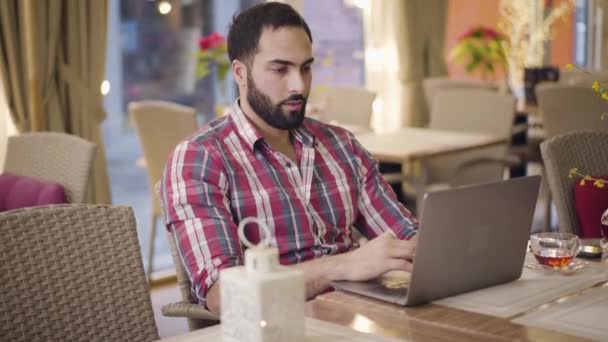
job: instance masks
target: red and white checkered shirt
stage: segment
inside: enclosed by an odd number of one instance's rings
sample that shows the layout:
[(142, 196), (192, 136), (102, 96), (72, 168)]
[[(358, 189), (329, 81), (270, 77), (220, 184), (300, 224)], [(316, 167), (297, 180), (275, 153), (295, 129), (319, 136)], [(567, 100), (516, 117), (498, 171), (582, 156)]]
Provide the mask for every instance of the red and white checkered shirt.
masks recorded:
[[(263, 137), (235, 104), (230, 115), (213, 121), (177, 146), (170, 157), (164, 175), (161, 193), (168, 231), (173, 232), (182, 261), (192, 283), (192, 292), (204, 306), (207, 291), (218, 278), (220, 269), (243, 263), (243, 252), (237, 233), (237, 223), (244, 218), (252, 216), (265, 221), (272, 233), (271, 243), (278, 248), (281, 264), (292, 264), (353, 249), (357, 244), (353, 240), (351, 227), (355, 227), (370, 240), (390, 228), (401, 239), (409, 239), (416, 233), (417, 221), (396, 198), (395, 194), (380, 175), (376, 162), (348, 131), (307, 118), (301, 127), (290, 131), (299, 166), (269, 146)], [(260, 241), (260, 230), (254, 225), (247, 225), (247, 236), (254, 244)]]

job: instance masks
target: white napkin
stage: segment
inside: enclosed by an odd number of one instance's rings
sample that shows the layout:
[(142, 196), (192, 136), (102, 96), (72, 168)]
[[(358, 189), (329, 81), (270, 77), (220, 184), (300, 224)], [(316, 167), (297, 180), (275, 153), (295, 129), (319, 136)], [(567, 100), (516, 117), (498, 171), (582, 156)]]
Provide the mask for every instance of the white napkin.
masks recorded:
[(548, 307), (517, 318), (513, 321), (519, 324), (535, 326), (595, 340), (608, 340), (608, 325), (606, 321), (608, 314), (608, 287), (598, 287), (589, 290), (579, 295), (572, 296), (563, 302), (553, 304)]
[[(601, 282), (608, 280), (608, 265), (590, 261), (587, 268), (566, 275), (560, 274), (549, 274), (525, 268), (521, 278), (512, 282), (463, 294), (436, 301), (435, 303), (455, 308), (504, 318), (508, 318), (535, 308), (541, 305), (562, 297), (591, 287)], [(525, 262), (534, 262), (533, 256), (529, 255)]]

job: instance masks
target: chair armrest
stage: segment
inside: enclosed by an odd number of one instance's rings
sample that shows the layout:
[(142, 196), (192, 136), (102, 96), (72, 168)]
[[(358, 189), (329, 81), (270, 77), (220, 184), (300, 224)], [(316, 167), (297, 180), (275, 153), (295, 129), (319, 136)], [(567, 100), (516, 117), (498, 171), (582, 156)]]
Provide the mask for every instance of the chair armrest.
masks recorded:
[(194, 319), (208, 320), (219, 321), (217, 317), (209, 311), (200, 305), (191, 303), (183, 302), (177, 302), (168, 304), (162, 307), (162, 312), (163, 316), (170, 317), (180, 317)]

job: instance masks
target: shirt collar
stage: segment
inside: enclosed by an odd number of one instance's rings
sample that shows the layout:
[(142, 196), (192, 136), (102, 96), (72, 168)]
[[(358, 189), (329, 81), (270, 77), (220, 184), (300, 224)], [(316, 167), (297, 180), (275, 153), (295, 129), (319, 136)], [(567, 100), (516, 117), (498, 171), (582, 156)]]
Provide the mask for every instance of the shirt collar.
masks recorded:
[[(237, 98), (233, 105), (233, 109), (230, 115), (237, 128), (237, 134), (240, 135), (252, 152), (255, 152), (255, 146), (260, 141), (265, 141), (262, 135), (245, 115), (240, 107), (239, 97)], [(309, 146), (313, 146), (315, 138), (315, 136), (307, 126), (307, 120), (305, 119), (303, 124), (299, 127), (290, 131), (291, 136), (303, 144)]]

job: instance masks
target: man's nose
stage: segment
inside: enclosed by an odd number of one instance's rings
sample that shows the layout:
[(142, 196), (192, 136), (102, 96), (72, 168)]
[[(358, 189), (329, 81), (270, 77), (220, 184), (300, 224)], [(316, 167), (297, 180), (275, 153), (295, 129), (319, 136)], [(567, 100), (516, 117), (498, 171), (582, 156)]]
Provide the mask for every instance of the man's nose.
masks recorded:
[(304, 90), (305, 85), (305, 81), (304, 76), (299, 72), (295, 71), (291, 73), (290, 74), (288, 81), (288, 89), (290, 93), (295, 94), (302, 94)]

